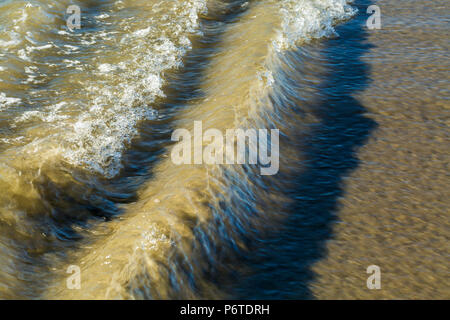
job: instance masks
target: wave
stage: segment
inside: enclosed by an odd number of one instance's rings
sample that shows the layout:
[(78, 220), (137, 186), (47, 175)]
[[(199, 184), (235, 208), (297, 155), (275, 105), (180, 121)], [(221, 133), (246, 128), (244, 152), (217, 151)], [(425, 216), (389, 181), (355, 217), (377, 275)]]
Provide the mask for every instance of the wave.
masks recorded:
[[(229, 293), (228, 286), (213, 281), (220, 275), (226, 279), (239, 269), (232, 261), (247, 248), (246, 242), (260, 239), (268, 228), (275, 228), (284, 217), (283, 209), (290, 201), (284, 192), (302, 157), (293, 148), (298, 142), (291, 140), (307, 118), (298, 109), (307, 108), (305, 100), (315, 100), (307, 81), (316, 76), (313, 71), (303, 76), (306, 67), (318, 63), (314, 56), (304, 56), (296, 50), (305, 42), (335, 34), (333, 26), (356, 13), (347, 1), (331, 0), (200, 1), (196, 0), (172, 1), (121, 0), (93, 4), (89, 1), (75, 2), (83, 8), (82, 29), (73, 33), (67, 30), (61, 13), (69, 2), (58, 1), (55, 8), (34, 0), (31, 6), (21, 1), (6, 4), (11, 28), (20, 27), (0, 40), (0, 75), (5, 81), (0, 86), (0, 111), (5, 113), (9, 130), (0, 133), (0, 183), (8, 190), (0, 196), (1, 226), (9, 226), (17, 239), (14, 248), (7, 247), (9, 234), (0, 239), (1, 255), (15, 258), (2, 259), (8, 277), (18, 272), (11, 265), (21, 265), (27, 272), (26, 282), (40, 281), (42, 289), (25, 293), (53, 298), (173, 298), (226, 297)], [(262, 177), (254, 166), (176, 166), (169, 158), (171, 147), (165, 142), (158, 145), (158, 160), (149, 168), (144, 185), (128, 176), (121, 180), (120, 173), (129, 166), (123, 155), (137, 143), (150, 121), (153, 132), (167, 132), (179, 128), (192, 129), (193, 121), (203, 120), (204, 129), (279, 128), (282, 133), (282, 169), (277, 177)], [(65, 288), (67, 265), (81, 265), (84, 290), (72, 291)], [(122, 215), (110, 222), (93, 224), (77, 223), (85, 216), (99, 211)], [(138, 191), (137, 199), (124, 201), (118, 185), (128, 178)], [(39, 261), (49, 277), (36, 279), (33, 262)], [(39, 36), (36, 25), (45, 20), (45, 32)], [(151, 158), (146, 148), (138, 157)], [(33, 254), (24, 254), (32, 247)]]
[[(47, 293), (49, 297), (81, 298), (120, 298), (131, 299), (154, 298), (225, 298), (230, 294), (226, 279), (230, 279), (239, 269), (234, 258), (246, 252), (246, 242), (258, 240), (268, 228), (275, 228), (284, 217), (283, 210), (291, 200), (283, 193), (289, 183), (288, 177), (295, 173), (294, 165), (301, 161), (300, 154), (285, 152), (282, 160), (284, 168), (276, 178), (260, 176), (256, 167), (249, 165), (239, 166), (225, 165), (220, 167), (207, 165), (179, 166), (172, 163), (169, 157), (164, 157), (152, 170), (152, 179), (139, 189), (138, 202), (125, 206), (124, 220), (112, 222), (113, 233), (95, 242), (88, 242), (68, 260), (82, 267), (83, 282), (87, 289), (75, 292), (62, 289), (60, 283)], [(216, 44), (225, 49), (209, 56), (210, 60), (202, 73), (201, 98), (178, 111), (172, 127), (192, 129), (193, 121), (201, 120), (205, 129), (212, 128), (223, 130), (233, 128), (280, 128), (285, 136), (297, 136), (290, 123), (304, 121), (291, 106), (295, 105), (295, 96), (301, 91), (299, 87), (289, 86), (284, 65), (293, 61), (280, 50), (280, 32), (295, 25), (294, 19), (302, 20), (304, 16), (293, 10), (288, 17), (273, 13), (286, 11), (294, 2), (263, 1), (249, 4), (246, 12), (224, 27), (209, 27), (207, 37), (221, 38)], [(341, 5), (342, 11), (332, 10), (328, 13), (323, 1), (312, 2), (323, 5), (321, 11), (313, 17), (324, 19), (306, 32), (297, 34), (295, 42), (292, 34), (282, 33), (290, 44), (330, 34), (320, 31), (332, 21), (349, 18), (351, 10)], [(285, 139), (281, 147), (287, 150), (296, 144)], [(292, 70), (287, 74), (300, 83), (305, 82)], [(329, 5), (342, 2), (327, 1)], [(170, 146), (164, 154), (170, 154)], [(201, 51), (192, 53), (197, 56)]]
[[(40, 135), (39, 130), (21, 130), (25, 149), (30, 149), (26, 142), (33, 141), (32, 147), (36, 148), (36, 140), (41, 139), (41, 149), (57, 148), (64, 159), (74, 166), (81, 166), (110, 178), (116, 175), (122, 167), (121, 156), (127, 143), (138, 134), (137, 125), (139, 121), (157, 118), (157, 112), (150, 106), (159, 98), (163, 98), (164, 73), (182, 65), (182, 58), (192, 46), (188, 36), (198, 32), (198, 15), (206, 10), (205, 2), (200, 0), (160, 2), (131, 0), (112, 3), (101, 8), (103, 15), (88, 11), (83, 21), (92, 32), (81, 30), (75, 33), (67, 31), (63, 20), (45, 11), (47, 6), (42, 4), (16, 3), (13, 8), (8, 8), (13, 12), (22, 12), (21, 19), (13, 21), (12, 29), (23, 24), (27, 26), (19, 38), (16, 31), (10, 32), (12, 39), (8, 43), (8, 54), (16, 51), (15, 56), (20, 58), (26, 77), (21, 84), (30, 84), (27, 99), (27, 110), (16, 116), (13, 125), (23, 128), (32, 123), (33, 129), (40, 125), (46, 135)], [(52, 17), (56, 25), (48, 25), (47, 43), (38, 40), (31, 30), (42, 15)], [(1, 102), (4, 107), (18, 103), (20, 98), (4, 97)], [(42, 84), (38, 90), (32, 90), (32, 85)], [(64, 12), (64, 2), (57, 5)], [(45, 95), (48, 100), (43, 102), (39, 98)], [(17, 48), (18, 43), (28, 43), (24, 46)], [(61, 75), (56, 79), (51, 79), (51, 75)], [(77, 3), (83, 8), (83, 3)]]

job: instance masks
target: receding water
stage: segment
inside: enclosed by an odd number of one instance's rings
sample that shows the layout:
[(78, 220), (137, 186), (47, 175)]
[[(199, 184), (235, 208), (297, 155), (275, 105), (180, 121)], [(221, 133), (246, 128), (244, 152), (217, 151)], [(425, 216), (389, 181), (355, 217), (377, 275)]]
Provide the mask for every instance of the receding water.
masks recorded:
[[(382, 29), (369, 31), (366, 27), (368, 1), (320, 0), (108, 0), (96, 1), (0, 0), (0, 298), (46, 299), (239, 298), (371, 298), (450, 297), (444, 280), (448, 270), (448, 164), (449, 136), (448, 69), (448, 4), (444, 1), (375, 1), (382, 9)], [(258, 165), (176, 165), (171, 158), (171, 133), (178, 128), (192, 129), (195, 121), (201, 121), (204, 129), (280, 129), (279, 173), (271, 176), (261, 175)], [(373, 292), (366, 288), (366, 267), (379, 264), (383, 273), (383, 290)], [(71, 4), (81, 7), (81, 29), (68, 30), (66, 10)], [(68, 267), (74, 265), (81, 267), (81, 290), (71, 290), (66, 284)]]

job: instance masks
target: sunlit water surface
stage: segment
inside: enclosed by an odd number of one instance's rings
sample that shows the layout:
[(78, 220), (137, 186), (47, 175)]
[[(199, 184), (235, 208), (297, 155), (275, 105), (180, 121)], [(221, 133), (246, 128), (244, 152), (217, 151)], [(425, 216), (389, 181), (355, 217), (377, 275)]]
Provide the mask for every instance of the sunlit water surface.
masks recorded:
[[(442, 187), (448, 183), (448, 89), (442, 55), (448, 56), (446, 1), (436, 1), (423, 11), (424, 1), (377, 1), (383, 10), (383, 29), (369, 31), (365, 26), (370, 1), (318, 0), (202, 0), (0, 1), (0, 298), (73, 298), (92, 299), (115, 298), (275, 298), (436, 297), (450, 294), (442, 282), (448, 253), (448, 192)], [(171, 160), (171, 133), (177, 128), (192, 129), (194, 121), (202, 121), (204, 129), (280, 129), (280, 171), (274, 176), (262, 176), (257, 165), (175, 165)], [(393, 286), (379, 293), (367, 292), (365, 267), (376, 263), (389, 270)], [(70, 264), (81, 267), (82, 289), (72, 291), (65, 285)], [(68, 5), (81, 7), (81, 29), (71, 32), (66, 26)], [(394, 271), (399, 259), (407, 271)], [(433, 257), (419, 267), (413, 264), (427, 257)], [(419, 245), (410, 253), (408, 241)], [(418, 276), (422, 282), (417, 284), (407, 280)], [(426, 18), (414, 19), (418, 9)], [(411, 171), (409, 176), (400, 176), (403, 169)], [(414, 225), (415, 234), (407, 234)]]

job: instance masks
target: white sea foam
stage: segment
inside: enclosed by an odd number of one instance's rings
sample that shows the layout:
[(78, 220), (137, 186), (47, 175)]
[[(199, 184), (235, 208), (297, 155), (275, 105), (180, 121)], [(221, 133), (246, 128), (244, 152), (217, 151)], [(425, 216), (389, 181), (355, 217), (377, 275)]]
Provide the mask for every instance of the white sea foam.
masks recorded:
[(60, 112), (62, 108), (68, 103), (64, 102), (60, 102), (60, 103), (53, 105), (49, 107), (44, 111), (32, 110), (23, 112), (21, 116), (16, 119), (16, 123), (24, 122), (38, 119), (44, 122), (52, 123), (56, 121), (60, 121), (68, 119), (70, 117), (67, 115), (65, 115)]
[(105, 63), (106, 64), (103, 64), (99, 65), (98, 69), (100, 72), (105, 73), (113, 71), (117, 69), (117, 66)]
[(97, 19), (101, 19), (99, 20), (104, 19), (105, 19), (111, 16), (107, 15), (109, 14), (104, 13), (102, 14), (101, 14), (97, 16), (94, 17)]
[(52, 48), (53, 45), (49, 43), (49, 44), (44, 45), (40, 46), (31, 47), (27, 47), (27, 52), (32, 52), (36, 50), (40, 51), (43, 50), (47, 49)]
[[(4, 40), (0, 39), (0, 47), (8, 48), (11, 47), (15, 47), (19, 45), (22, 42), (19, 36), (16, 32), (13, 31), (8, 33), (9, 39), (10, 40)], [(4, 32), (5, 31), (0, 29), (0, 31)]]
[[(108, 61), (99, 61), (95, 73), (90, 77), (91, 81), (85, 84), (88, 104), (81, 107), (86, 111), (81, 113), (72, 125), (71, 133), (65, 137), (68, 146), (63, 154), (66, 160), (75, 165), (82, 165), (107, 177), (113, 177), (118, 173), (122, 166), (121, 162), (122, 154), (127, 144), (138, 134), (137, 125), (142, 120), (155, 119), (157, 115), (156, 111), (149, 106), (158, 98), (165, 97), (162, 88), (164, 84), (163, 72), (181, 66), (183, 55), (192, 47), (187, 35), (198, 32), (199, 26), (198, 14), (206, 10), (205, 0), (191, 0), (189, 1), (170, 1), (171, 10), (164, 10), (170, 14), (154, 19), (148, 19), (149, 25), (140, 28), (130, 34), (126, 33), (120, 39), (116, 33), (102, 31), (103, 34), (85, 41), (104, 41), (109, 37), (118, 41), (126, 59), (112, 63)], [(98, 81), (98, 76), (102, 76), (102, 82)], [(165, 28), (157, 28), (160, 24)], [(154, 6), (163, 5), (159, 3)]]
[(135, 31), (133, 34), (135, 37), (142, 37), (146, 36), (150, 33), (151, 29), (151, 26), (149, 26), (149, 27)]
[(3, 108), (9, 107), (15, 104), (17, 104), (21, 102), (21, 99), (19, 98), (7, 97), (5, 93), (1, 92), (0, 93), (0, 110), (5, 109)]
[(274, 42), (275, 49), (279, 51), (294, 46), (300, 42), (330, 36), (336, 34), (334, 26), (338, 21), (342, 21), (351, 17), (356, 13), (356, 9), (350, 6), (351, 1), (343, 0), (285, 0), (280, 7), (280, 11), (283, 19), (281, 30), (277, 38)]

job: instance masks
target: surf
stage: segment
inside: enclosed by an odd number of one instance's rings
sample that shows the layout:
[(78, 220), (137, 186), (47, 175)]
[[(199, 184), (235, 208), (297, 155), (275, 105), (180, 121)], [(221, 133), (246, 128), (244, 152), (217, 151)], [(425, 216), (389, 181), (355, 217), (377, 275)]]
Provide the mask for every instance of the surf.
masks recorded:
[[(297, 130), (315, 119), (304, 102), (313, 97), (307, 83), (320, 74), (307, 73), (308, 79), (303, 78), (299, 64), (321, 60), (296, 50), (310, 40), (334, 35), (334, 25), (351, 17), (356, 11), (344, 1), (152, 1), (126, 0), (99, 4), (88, 1), (75, 3), (86, 9), (81, 30), (64, 30), (65, 22), (57, 13), (68, 4), (60, 1), (54, 9), (44, 5), (27, 6), (21, 2), (3, 4), (9, 11), (23, 14), (11, 27), (28, 24), (23, 33), (11, 33), (4, 39), (1, 66), (6, 71), (0, 97), (4, 114), (1, 134), (0, 181), (4, 192), (0, 197), (2, 231), (1, 248), (2, 282), (11, 284), (0, 293), (5, 297), (88, 298), (169, 298), (230, 297), (232, 289), (224, 283), (242, 269), (236, 265), (237, 258), (246, 252), (248, 243), (262, 238), (268, 228), (276, 228), (285, 216), (283, 208), (291, 201), (285, 193), (301, 159), (288, 136), (299, 137)], [(215, 128), (222, 131), (242, 129), (269, 130), (280, 129), (280, 172), (272, 177), (262, 177), (252, 164), (215, 166), (206, 164), (181, 167), (171, 161), (170, 133), (179, 128), (193, 130), (194, 121), (202, 121), (205, 129)], [(72, 265), (80, 266), (84, 290), (68, 290), (65, 285), (66, 271)], [(52, 16), (43, 36), (33, 32), (40, 17)], [(18, 273), (26, 274), (23, 286), (17, 282)], [(215, 281), (220, 275), (224, 279), (220, 284)]]

